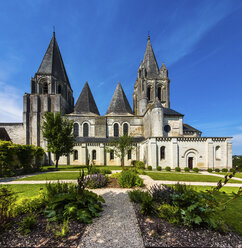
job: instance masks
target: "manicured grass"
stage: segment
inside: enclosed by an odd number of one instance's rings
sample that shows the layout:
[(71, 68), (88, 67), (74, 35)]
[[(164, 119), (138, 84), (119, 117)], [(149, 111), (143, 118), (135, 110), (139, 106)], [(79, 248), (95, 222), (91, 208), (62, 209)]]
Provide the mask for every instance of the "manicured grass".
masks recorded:
[(39, 193), (40, 189), (44, 189), (43, 190), (46, 188), (45, 184), (19, 184), (21, 185), (16, 184), (14, 185), (3, 185), (9, 188), (14, 191), (17, 195), (18, 199), (20, 199), (24, 197), (30, 197), (37, 196)]
[(79, 176), (79, 172), (62, 172), (64, 173), (58, 172), (48, 172), (50, 173), (46, 173), (37, 175), (24, 178), (16, 180), (19, 181), (32, 181), (41, 180), (76, 180)]
[[(218, 172), (220, 173), (213, 172), (213, 174), (217, 174), (222, 175), (233, 174), (230, 172), (226, 172), (228, 173), (222, 172)], [(240, 178), (242, 178), (242, 173), (237, 173), (236, 172), (235, 177)]]
[[(154, 180), (161, 180), (174, 181), (178, 181), (197, 182), (217, 182), (222, 179), (221, 178), (221, 177), (210, 176), (208, 175), (194, 174), (176, 173), (171, 173), (173, 172), (167, 173), (162, 173), (150, 172), (146, 172), (148, 176), (149, 176)], [(240, 181), (234, 180), (233, 179), (228, 182), (232, 183), (240, 183)]]
[[(86, 166), (78, 165), (59, 165), (58, 168), (59, 171), (77, 171), (82, 169), (86, 170)], [(122, 170), (122, 167), (120, 166), (100, 166), (96, 165), (98, 166), (94, 166), (100, 169), (105, 168), (105, 169), (116, 170)], [(51, 165), (53, 166), (45, 166), (43, 167), (43, 171), (48, 171), (48, 168), (53, 169), (55, 168), (55, 165)], [(130, 166), (125, 166), (125, 168), (130, 168)]]

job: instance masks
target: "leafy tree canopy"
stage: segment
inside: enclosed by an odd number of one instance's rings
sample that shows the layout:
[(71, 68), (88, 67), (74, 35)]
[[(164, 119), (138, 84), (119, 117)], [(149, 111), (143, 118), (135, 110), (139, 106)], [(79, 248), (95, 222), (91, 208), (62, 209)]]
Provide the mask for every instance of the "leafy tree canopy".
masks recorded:
[(68, 120), (67, 118), (62, 116), (58, 111), (58, 113), (46, 112), (43, 117), (44, 119), (41, 129), (42, 129), (43, 136), (44, 138), (47, 142), (47, 151), (55, 154), (56, 156), (56, 168), (58, 168), (58, 163), (60, 156), (66, 155), (64, 156), (66, 156), (73, 151), (73, 148), (75, 143), (75, 139), (72, 131), (73, 129), (73, 121)]

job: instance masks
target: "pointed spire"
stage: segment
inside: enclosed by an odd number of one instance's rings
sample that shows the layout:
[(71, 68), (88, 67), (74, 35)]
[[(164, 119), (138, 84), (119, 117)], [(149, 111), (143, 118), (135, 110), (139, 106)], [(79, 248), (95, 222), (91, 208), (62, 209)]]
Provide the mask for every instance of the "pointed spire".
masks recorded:
[(125, 94), (120, 83), (121, 82), (119, 82), (116, 88), (109, 106), (107, 111), (106, 114), (106, 115), (111, 114), (133, 114), (132, 110)]
[(80, 95), (77, 101), (74, 109), (74, 113), (81, 114), (85, 114), (92, 113), (98, 115), (100, 115), (94, 99), (88, 84), (88, 82), (86, 82)]
[(164, 62), (162, 62), (162, 66), (161, 66), (160, 70), (167, 70), (166, 66), (165, 66)]
[(148, 39), (145, 53), (143, 61), (144, 68), (145, 68), (147, 72), (147, 76), (150, 77), (157, 77), (157, 76), (159, 72), (159, 68), (153, 51), (150, 40), (150, 35), (148, 35)]
[(69, 81), (62, 58), (56, 39), (55, 35), (55, 31), (53, 31), (53, 35), (46, 52), (39, 68), (37, 74), (51, 75), (56, 77), (58, 79), (66, 82), (70, 85)]

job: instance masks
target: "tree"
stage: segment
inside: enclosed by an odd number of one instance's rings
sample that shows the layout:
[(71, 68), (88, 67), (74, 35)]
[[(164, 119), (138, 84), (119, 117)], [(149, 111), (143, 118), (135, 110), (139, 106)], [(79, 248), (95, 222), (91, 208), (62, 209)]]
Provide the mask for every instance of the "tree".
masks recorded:
[(43, 117), (44, 119), (41, 129), (42, 129), (43, 136), (46, 141), (47, 141), (47, 151), (55, 154), (56, 156), (56, 168), (58, 168), (58, 163), (60, 156), (66, 155), (64, 156), (66, 156), (73, 151), (73, 148), (75, 143), (75, 139), (72, 131), (73, 129), (73, 122), (64, 117), (63, 118), (59, 112), (55, 114), (51, 112), (46, 112)]
[(127, 155), (130, 150), (130, 153), (133, 149), (133, 141), (132, 137), (131, 137), (126, 134), (123, 136), (119, 137), (119, 139), (111, 141), (109, 145), (108, 146), (107, 151), (111, 152), (113, 150), (115, 155), (120, 158), (121, 158), (121, 164), (123, 171), (124, 169), (124, 159), (126, 155)]

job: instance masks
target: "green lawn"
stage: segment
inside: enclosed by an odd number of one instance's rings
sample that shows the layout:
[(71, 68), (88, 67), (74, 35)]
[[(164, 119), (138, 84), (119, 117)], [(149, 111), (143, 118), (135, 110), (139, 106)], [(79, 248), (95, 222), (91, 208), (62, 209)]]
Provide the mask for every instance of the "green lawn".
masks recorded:
[(24, 178), (16, 180), (19, 181), (32, 181), (41, 180), (76, 180), (79, 176), (79, 172), (62, 172), (64, 173), (58, 172), (48, 172), (50, 173), (46, 173), (37, 175)]
[(11, 189), (15, 192), (17, 193), (18, 200), (24, 197), (32, 197), (38, 195), (41, 188), (44, 189), (46, 188), (45, 184), (22, 184), (20, 185), (17, 184), (13, 185), (3, 185)]
[[(83, 169), (84, 169), (86, 170), (86, 166), (78, 165), (59, 165), (58, 168), (59, 171), (77, 171)], [(101, 169), (103, 168), (113, 170), (120, 170), (123, 168), (120, 166), (94, 166)], [(51, 165), (53, 166), (45, 166), (43, 167), (43, 171), (48, 171), (48, 168), (54, 169), (55, 167), (55, 165)], [(131, 166), (125, 166), (125, 168), (129, 168)]]
[[(178, 181), (197, 182), (218, 182), (221, 178), (222, 177), (208, 176), (210, 175), (193, 174), (175, 173), (169, 172), (171, 173), (161, 173), (151, 172), (147, 172), (147, 175), (151, 177), (154, 180), (161, 180), (174, 181)], [(240, 183), (240, 181), (234, 180), (232, 179), (228, 182), (233, 183)]]
[[(225, 175), (230, 174), (232, 174), (230, 172), (224, 173), (226, 172), (218, 172), (220, 173), (213, 172), (213, 174)], [(235, 177), (240, 178), (242, 178), (242, 173), (237, 173), (236, 172)]]

